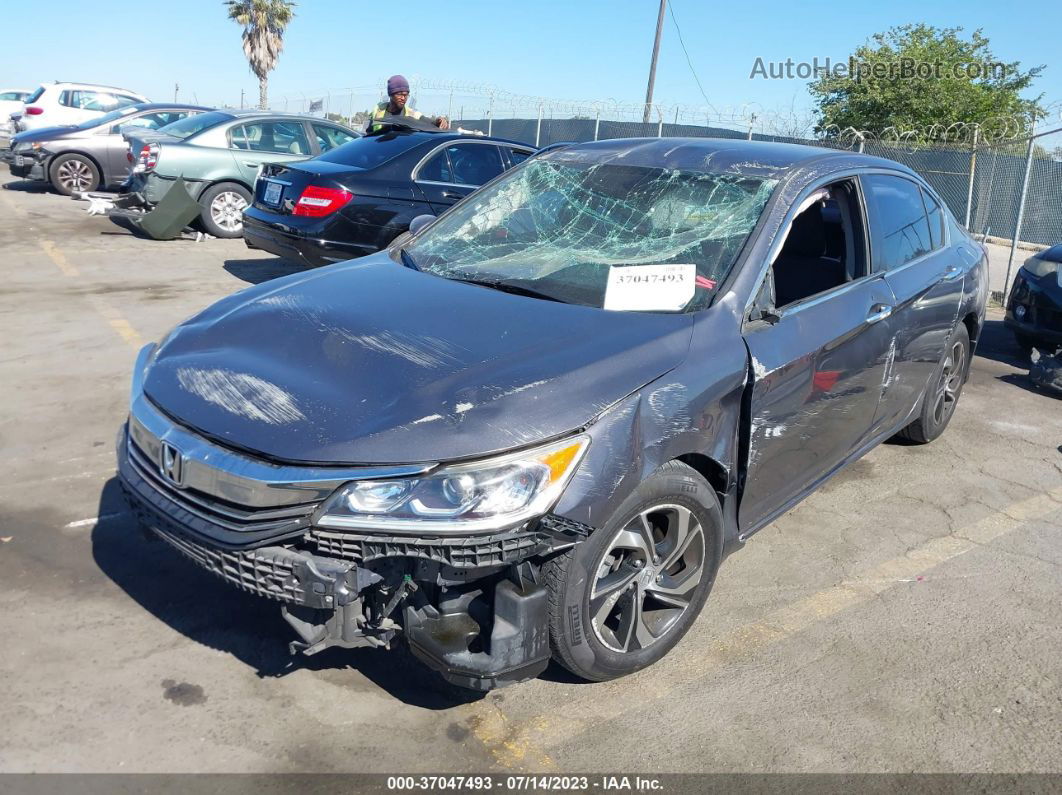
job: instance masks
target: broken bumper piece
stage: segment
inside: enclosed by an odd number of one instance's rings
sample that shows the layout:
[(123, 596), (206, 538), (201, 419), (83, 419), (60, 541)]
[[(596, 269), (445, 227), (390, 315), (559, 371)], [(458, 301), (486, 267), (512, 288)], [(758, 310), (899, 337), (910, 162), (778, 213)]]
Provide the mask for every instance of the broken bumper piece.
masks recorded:
[(119, 478), (130, 506), (149, 535), (160, 539), (200, 567), (244, 591), (281, 602), (282, 616), (298, 635), (289, 650), (310, 655), (334, 646), (388, 648), (403, 635), (414, 655), (454, 685), (484, 691), (536, 677), (545, 669), (550, 658), (546, 589), (535, 581), (536, 561), (582, 540), (591, 529), (553, 515), (542, 518), (535, 527), (512, 536), (459, 539), (375, 538), (324, 534), (313, 526), (262, 539), (259, 546), (238, 546), (207, 536), (208, 527), (189, 511), (182, 511), (139, 474), (129, 459), (124, 432), (118, 446)]

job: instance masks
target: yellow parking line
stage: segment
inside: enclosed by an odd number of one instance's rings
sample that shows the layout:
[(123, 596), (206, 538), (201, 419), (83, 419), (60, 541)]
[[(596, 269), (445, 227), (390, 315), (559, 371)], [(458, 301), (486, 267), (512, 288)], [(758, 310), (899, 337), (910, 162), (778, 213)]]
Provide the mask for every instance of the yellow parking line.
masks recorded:
[(62, 251), (50, 240), (43, 239), (39, 241), (40, 247), (49, 258), (59, 269), (66, 277), (76, 277), (80, 275), (78, 270), (68, 261)]
[(844, 582), (774, 611), (761, 620), (736, 629), (714, 640), (708, 651), (680, 647), (667, 658), (646, 671), (616, 681), (582, 686), (582, 697), (566, 702), (565, 718), (554, 714), (537, 716), (524, 722), (490, 714), (500, 708), (487, 700), (474, 704), (473, 733), (502, 767), (546, 772), (557, 767), (545, 748), (562, 746), (593, 726), (622, 717), (629, 712), (652, 711), (652, 703), (671, 696), (675, 689), (715, 675), (723, 665), (752, 657), (773, 644), (808, 629), (895, 586), (915, 578), (963, 554), (1021, 528), (1062, 508), (1062, 487), (1013, 504), (947, 536), (932, 539), (900, 556), (879, 564), (857, 580)]
[[(97, 313), (103, 317), (114, 331), (130, 346), (138, 349), (144, 344), (141, 336), (119, 311), (97, 296), (88, 296), (89, 302)], [(78, 269), (68, 260), (63, 252), (51, 241), (44, 238), (38, 241), (41, 248), (48, 257), (65, 276), (75, 278), (80, 276)]]

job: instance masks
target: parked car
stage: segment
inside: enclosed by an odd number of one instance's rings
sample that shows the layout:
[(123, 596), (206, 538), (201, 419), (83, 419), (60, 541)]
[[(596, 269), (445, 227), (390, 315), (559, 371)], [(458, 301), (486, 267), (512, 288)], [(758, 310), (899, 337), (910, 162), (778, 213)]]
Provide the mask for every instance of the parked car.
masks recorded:
[(386, 252), (257, 285), (221, 300), (141, 351), (134, 370), (130, 414), (118, 442), (119, 478), (143, 525), (193, 561), (242, 589), (279, 601), (306, 654), (332, 646), (388, 646), (403, 637), (417, 656), (452, 682), (481, 689), (536, 676), (552, 655), (580, 678), (599, 681), (631, 673), (660, 659), (680, 640), (702, 608), (723, 557), (877, 444), (897, 434), (921, 444), (939, 437), (952, 419), (982, 326), (988, 290), (986, 257), (927, 183), (903, 165), (868, 155), (783, 144), (707, 139), (631, 139), (577, 144), (523, 162)]
[(1027, 351), (1039, 346), (1050, 352), (1062, 346), (1062, 243), (1037, 253), (1025, 260), (1015, 277), (1006, 308), (1005, 325), (1012, 331), (1021, 347)]
[(17, 132), (13, 121), (10, 117), (12, 113), (22, 113), (24, 101), (32, 92), (24, 89), (0, 89), (0, 135), (9, 136)]
[(111, 111), (139, 103), (149, 102), (146, 97), (126, 89), (85, 83), (55, 82), (41, 85), (25, 99), (21, 110), (11, 114), (18, 131), (22, 131), (52, 126), (76, 125), (93, 118), (97, 118)]
[(75, 126), (41, 128), (19, 133), (12, 139), (4, 157), (13, 176), (49, 182), (55, 190), (67, 196), (78, 191), (85, 192), (122, 183), (128, 178), (131, 165), (127, 143), (120, 133), (133, 128), (139, 131), (155, 130), (187, 117), (210, 110), (203, 106), (156, 103), (139, 103), (90, 119)]
[(423, 214), (436, 215), (499, 174), (530, 156), (534, 148), (504, 139), (447, 133), (432, 126), (431, 131), (389, 126), (309, 160), (264, 165), (256, 183), (252, 205), (244, 211), (243, 235), (247, 245), (314, 266), (361, 256), (382, 249), (407, 230), (412, 219)]
[(190, 194), (202, 207), (200, 221), (205, 231), (217, 237), (236, 238), (242, 236), (242, 213), (249, 203), (259, 168), (265, 163), (301, 160), (321, 154), (356, 138), (360, 134), (336, 123), (315, 117), (273, 112), (229, 110), (217, 110), (180, 121), (153, 132), (131, 131), (124, 134), (136, 163), (126, 188), (145, 208), (156, 205), (179, 177), (183, 177)]

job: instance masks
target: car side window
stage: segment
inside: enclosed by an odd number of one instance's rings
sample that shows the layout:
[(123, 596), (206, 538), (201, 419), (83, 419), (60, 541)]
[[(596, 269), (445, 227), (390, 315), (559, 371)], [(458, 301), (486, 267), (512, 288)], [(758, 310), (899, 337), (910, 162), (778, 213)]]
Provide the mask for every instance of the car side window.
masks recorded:
[(117, 103), (116, 107), (120, 108), (129, 106), (143, 101), (135, 97), (127, 95), (117, 95), (116, 99)]
[(339, 128), (326, 125), (314, 124), (312, 126), (316, 140), (322, 152), (328, 151), (355, 139), (354, 135)]
[(420, 169), (417, 175), (417, 179), (447, 183), (453, 183), (452, 173), (446, 149), (442, 149), (430, 158)]
[(936, 250), (943, 246), (944, 234), (944, 213), (940, 205), (933, 197), (933, 196), (923, 189), (922, 194), (929, 225), (930, 238), (932, 250)]
[(302, 155), (312, 154), (303, 124), (297, 121), (284, 121), (282, 122), (255, 122), (237, 126), (230, 130), (230, 140), (234, 148), (256, 151)]
[(17, 92), (4, 92), (0, 94), (0, 101), (18, 101), (23, 99), (25, 95)]
[(447, 149), (452, 170), (453, 180), (457, 184), (477, 186), (483, 185), (505, 170), (498, 146), (486, 144), (459, 143)]
[(854, 180), (844, 180), (818, 189), (805, 201), (806, 205), (792, 220), (781, 248), (770, 269), (774, 285), (774, 306), (779, 309), (835, 288), (867, 274), (865, 254), (865, 224)]
[(509, 149), (509, 156), (513, 166), (515, 166), (527, 159), (532, 153), (531, 151), (519, 149)]
[(118, 101), (114, 95), (104, 93), (88, 91), (74, 91), (74, 97), (75, 107), (85, 110), (98, 111), (107, 111), (115, 109), (118, 105)]
[(919, 186), (912, 181), (898, 176), (874, 174), (862, 177), (866, 192), (869, 206), (874, 267), (875, 271), (886, 271), (898, 268), (931, 251), (932, 245), (929, 225)]

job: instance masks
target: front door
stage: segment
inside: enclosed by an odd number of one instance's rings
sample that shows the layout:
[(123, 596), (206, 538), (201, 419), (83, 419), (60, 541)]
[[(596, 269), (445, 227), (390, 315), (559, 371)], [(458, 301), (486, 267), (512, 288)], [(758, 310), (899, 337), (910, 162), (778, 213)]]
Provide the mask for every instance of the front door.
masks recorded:
[(245, 183), (253, 186), (257, 177), (258, 167), (264, 163), (285, 162), (310, 158), (313, 152), (305, 127), (300, 120), (279, 120), (275, 121), (254, 121), (233, 127), (229, 133), (231, 149), (239, 172)]
[(417, 169), (414, 178), (433, 210), (437, 215), (502, 172), (505, 168), (499, 147), (495, 144), (484, 142), (458, 142), (437, 151)]
[(883, 322), (895, 300), (883, 276), (874, 276), (854, 281), (781, 311), (777, 323), (760, 322), (746, 332), (745, 339), (751, 358), (754, 382), (751, 399), (751, 426), (746, 480), (740, 506), (740, 527), (746, 533), (777, 514), (832, 471), (863, 444), (876, 413), (892, 333)]

